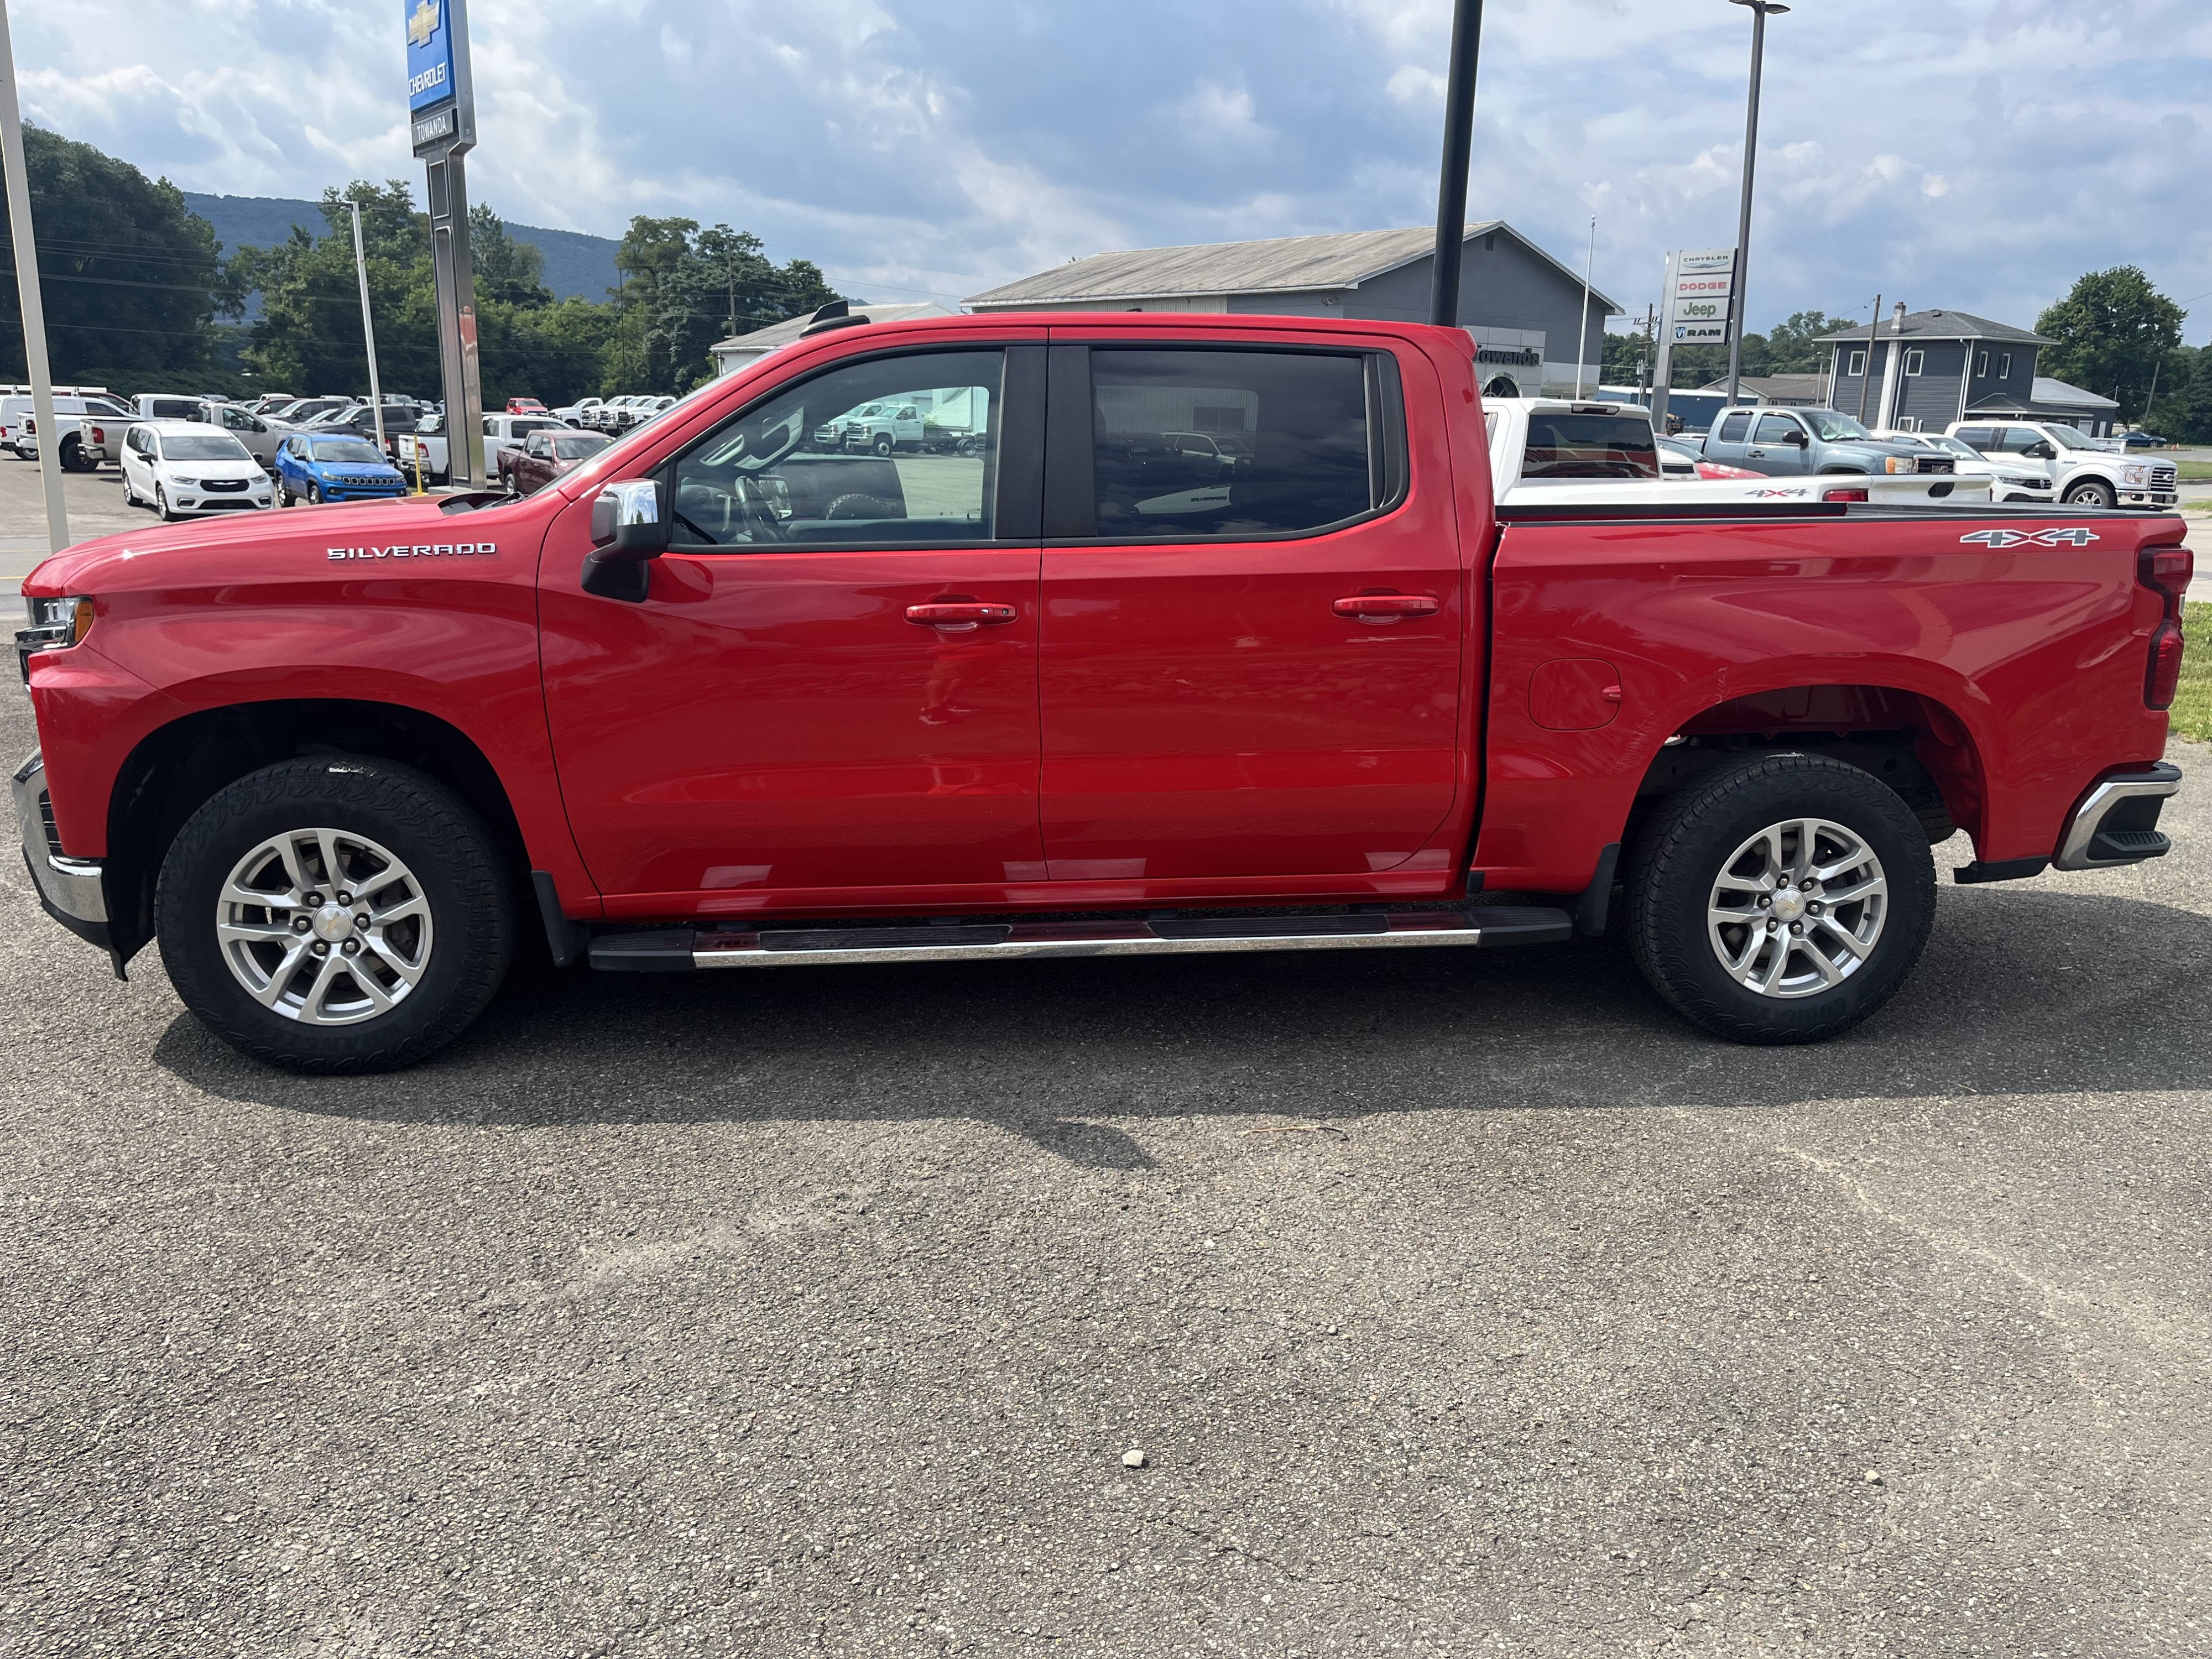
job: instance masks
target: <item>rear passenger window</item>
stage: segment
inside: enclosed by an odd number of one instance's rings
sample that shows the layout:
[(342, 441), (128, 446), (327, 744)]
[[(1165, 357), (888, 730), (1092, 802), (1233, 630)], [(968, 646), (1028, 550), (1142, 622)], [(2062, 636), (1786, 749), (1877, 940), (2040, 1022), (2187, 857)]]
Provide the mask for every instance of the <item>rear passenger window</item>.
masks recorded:
[(1996, 433), (1995, 428), (1966, 427), (1959, 429), (1955, 435), (1959, 441), (1978, 452), (1984, 452), (1992, 449), (1996, 443)]
[(1294, 535), (1343, 524), (1393, 503), (1404, 487), (1401, 401), (1394, 362), (1365, 353), (1095, 349), (1091, 352), (1097, 536), (1125, 541)]
[(1738, 412), (1729, 415), (1723, 419), (1717, 436), (1719, 441), (1733, 443), (1744, 441), (1749, 428), (1751, 417), (1747, 412)]

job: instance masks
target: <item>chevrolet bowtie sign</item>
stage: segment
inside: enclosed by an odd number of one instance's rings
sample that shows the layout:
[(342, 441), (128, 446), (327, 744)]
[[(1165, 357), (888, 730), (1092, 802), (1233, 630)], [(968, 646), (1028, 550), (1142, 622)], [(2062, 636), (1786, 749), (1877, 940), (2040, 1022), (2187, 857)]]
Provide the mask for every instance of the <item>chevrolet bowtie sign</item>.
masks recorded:
[(406, 40), (409, 109), (416, 154), (425, 155), (472, 145), (475, 137), (472, 102), (469, 81), (465, 0), (401, 0)]

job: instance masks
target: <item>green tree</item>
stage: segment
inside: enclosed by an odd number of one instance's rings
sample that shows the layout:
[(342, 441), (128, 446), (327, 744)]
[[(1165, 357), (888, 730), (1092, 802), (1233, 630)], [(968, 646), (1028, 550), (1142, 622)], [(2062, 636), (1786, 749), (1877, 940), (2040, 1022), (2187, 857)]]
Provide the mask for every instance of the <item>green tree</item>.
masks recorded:
[(634, 217), (616, 258), (624, 281), (616, 297), (616, 316), (603, 383), (606, 391), (641, 390), (667, 394), (686, 392), (714, 373), (708, 348), (732, 331), (747, 332), (814, 309), (838, 297), (813, 264), (797, 258), (779, 268), (764, 257), (760, 239), (722, 224), (703, 230), (690, 218)]
[[(186, 210), (181, 192), (167, 180), (149, 181), (140, 170), (85, 145), (27, 125), (22, 134), (50, 356), (58, 380), (105, 383), (120, 391), (155, 388), (198, 389), (214, 368), (214, 315), (217, 307), (218, 247), (210, 225)], [(11, 262), (0, 283), (0, 378), (21, 381), (27, 373), (22, 343), (21, 313)], [(7, 224), (4, 198), (0, 198), (0, 227)]]
[(393, 179), (380, 186), (366, 180), (325, 191), (321, 205), (328, 232), (319, 239), (296, 226), (287, 241), (271, 247), (242, 247), (228, 261), (225, 276), (234, 302), (258, 289), (264, 307), (243, 354), (262, 385), (305, 394), (366, 394), (368, 380), (349, 203), (362, 205), (364, 256), (378, 345), (380, 383), (386, 392), (429, 396), (440, 381), (427, 216), (416, 210), (408, 183)]
[(2035, 330), (2055, 343), (2043, 350), (2040, 372), (2118, 400), (2122, 421), (2136, 420), (2146, 405), (2154, 373), (2180, 341), (2185, 312), (2155, 289), (2141, 269), (2130, 265), (2087, 274), (2076, 281), (2068, 296), (2044, 312), (2038, 319)]
[(2212, 443), (2212, 345), (2203, 349), (2180, 348), (2169, 356), (2161, 380), (2159, 398), (2144, 423), (2160, 435), (2192, 444)]

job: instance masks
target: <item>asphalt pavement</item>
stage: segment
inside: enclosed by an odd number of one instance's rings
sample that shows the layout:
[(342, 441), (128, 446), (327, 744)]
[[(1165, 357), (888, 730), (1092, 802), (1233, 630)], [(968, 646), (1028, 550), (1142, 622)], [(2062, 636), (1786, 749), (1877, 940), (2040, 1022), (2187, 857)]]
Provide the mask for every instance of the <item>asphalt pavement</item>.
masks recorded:
[[(1897, 1003), (1850, 1037), (1808, 1051), (1733, 1048), (1686, 1029), (1646, 994), (1616, 943), (1548, 950), (1124, 960), (634, 978), (522, 967), (475, 1032), (426, 1067), (392, 1078), (304, 1080), (255, 1067), (203, 1033), (146, 954), (126, 983), (40, 915), (20, 878), (0, 883), (0, 1655), (391, 1659), (430, 1655), (2171, 1655), (2212, 1651), (2212, 1404), (2205, 1389), (2212, 1130), (2212, 798), (2197, 787), (2169, 811), (2178, 852), (2137, 871), (1943, 891), (1929, 956)], [(26, 699), (0, 692), (0, 739), (32, 746)]]

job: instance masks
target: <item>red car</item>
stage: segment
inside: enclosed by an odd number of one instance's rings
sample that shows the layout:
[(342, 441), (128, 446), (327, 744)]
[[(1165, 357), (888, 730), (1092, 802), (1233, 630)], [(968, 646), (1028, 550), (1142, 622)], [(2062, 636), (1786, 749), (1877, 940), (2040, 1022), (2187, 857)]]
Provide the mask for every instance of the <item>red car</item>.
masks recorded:
[(520, 397), (509, 398), (506, 406), (506, 412), (511, 415), (544, 415), (550, 413), (546, 405), (535, 398)]
[(604, 434), (575, 430), (540, 430), (527, 434), (520, 447), (501, 448), (496, 464), (500, 480), (511, 495), (531, 495), (553, 480), (589, 460), (611, 445), (614, 440)]
[[(1312, 948), (1491, 947), (1571, 940), (1619, 926), (1657, 994), (1710, 1032), (1749, 1042), (1818, 1040), (1864, 1019), (1905, 981), (1935, 920), (1933, 843), (1963, 828), (1976, 845), (1966, 882), (2130, 865), (2167, 850), (2156, 819), (2179, 774), (2163, 760), (2191, 563), (2179, 518), (2154, 512), (1668, 503), (1668, 484), (1601, 503), (1494, 506), (1472, 342), (1464, 331), (1375, 321), (1152, 313), (969, 316), (836, 327), (763, 359), (521, 500), (420, 498), (128, 533), (69, 548), (23, 583), (33, 620), (17, 639), (44, 747), (14, 779), (29, 866), (50, 914), (124, 963), (151, 939), (186, 1007), (244, 1053), (300, 1070), (353, 1072), (409, 1064), (453, 1038), (490, 1000), (526, 927), (563, 963), (637, 972)], [(823, 422), (876, 399), (988, 410), (981, 455), (830, 453), (809, 441)], [(1164, 434), (1234, 434), (1234, 470), (1194, 463)]]

